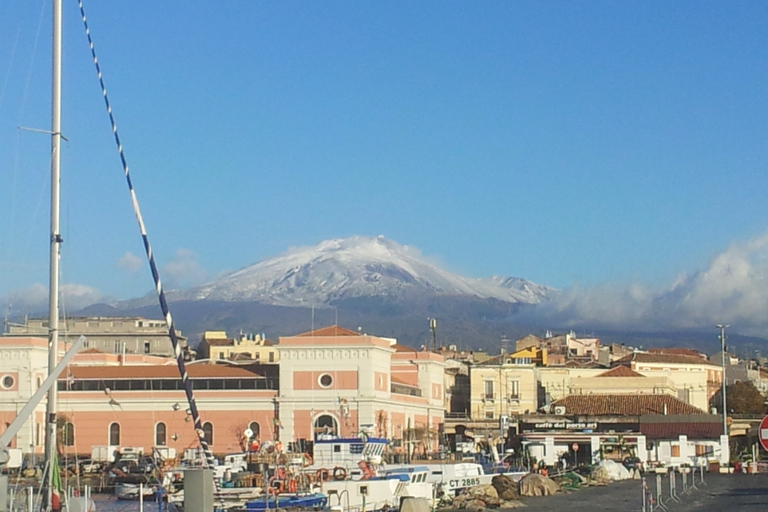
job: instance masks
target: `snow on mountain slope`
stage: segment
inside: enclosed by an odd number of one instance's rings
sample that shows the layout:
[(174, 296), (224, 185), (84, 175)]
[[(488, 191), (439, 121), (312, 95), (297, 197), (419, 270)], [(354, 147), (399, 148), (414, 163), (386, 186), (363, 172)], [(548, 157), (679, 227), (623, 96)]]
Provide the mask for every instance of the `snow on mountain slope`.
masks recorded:
[(317, 305), (330, 304), (333, 300), (365, 296), (382, 296), (401, 297), (419, 295), (472, 295), (484, 298), (494, 298), (509, 302), (538, 303), (551, 297), (557, 292), (553, 289), (521, 279), (495, 276), (483, 279), (468, 279), (443, 270), (426, 261), (416, 249), (401, 245), (380, 236), (327, 240), (313, 247), (304, 247), (292, 249), (281, 255), (245, 268), (202, 286), (173, 294), (175, 299), (198, 300), (253, 300), (276, 305)]

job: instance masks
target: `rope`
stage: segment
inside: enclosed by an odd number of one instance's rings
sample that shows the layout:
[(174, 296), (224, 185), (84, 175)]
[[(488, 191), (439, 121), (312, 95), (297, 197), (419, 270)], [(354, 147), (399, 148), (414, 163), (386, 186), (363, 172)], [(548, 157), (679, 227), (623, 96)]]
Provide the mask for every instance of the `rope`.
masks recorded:
[[(213, 469), (215, 464), (214, 457), (206, 440), (202, 424), (193, 393), (191, 381), (189, 378), (174, 324), (162, 286), (161, 281), (139, 206), (138, 201), (129, 172), (128, 166), (104, 82), (102, 73), (90, 32), (82, 0), (78, 0), (79, 7), (89, 46), (96, 70), (109, 119), (129, 191), (133, 208), (139, 227), (161, 309), (167, 326), (178, 368), (184, 387), (195, 429), (200, 445), (204, 452), (208, 468)], [(214, 479), (217, 493), (219, 486), (218, 482)]]

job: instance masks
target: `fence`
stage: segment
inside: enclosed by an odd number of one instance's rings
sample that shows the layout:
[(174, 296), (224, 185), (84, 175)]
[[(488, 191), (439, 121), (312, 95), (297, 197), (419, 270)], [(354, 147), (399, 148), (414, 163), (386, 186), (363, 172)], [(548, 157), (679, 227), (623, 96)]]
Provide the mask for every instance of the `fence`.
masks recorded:
[(648, 476), (642, 476), (642, 512), (668, 511), (674, 503), (680, 503), (694, 492), (700, 490), (700, 487), (706, 485), (704, 474), (705, 470), (704, 465), (692, 468), (681, 468), (679, 473), (672, 469), (665, 474), (656, 474), (655, 478)]

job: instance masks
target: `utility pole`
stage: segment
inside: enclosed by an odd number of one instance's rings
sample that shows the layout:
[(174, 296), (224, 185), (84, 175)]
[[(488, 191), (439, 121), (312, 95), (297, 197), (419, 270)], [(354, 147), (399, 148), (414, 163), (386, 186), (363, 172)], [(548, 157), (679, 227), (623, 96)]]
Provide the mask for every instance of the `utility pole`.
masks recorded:
[(726, 340), (725, 329), (730, 326), (727, 324), (717, 324), (716, 328), (720, 329), (720, 333), (719, 337), (721, 342), (722, 358), (722, 396), (723, 418), (723, 434), (727, 436), (728, 435), (727, 422), (727, 410), (726, 387), (727, 380), (726, 377)]

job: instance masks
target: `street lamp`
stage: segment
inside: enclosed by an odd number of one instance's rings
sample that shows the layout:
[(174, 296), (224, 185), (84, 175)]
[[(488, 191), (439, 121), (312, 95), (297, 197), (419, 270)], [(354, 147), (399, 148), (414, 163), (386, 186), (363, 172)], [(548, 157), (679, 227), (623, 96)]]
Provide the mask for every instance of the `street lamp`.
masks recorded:
[(717, 324), (716, 328), (720, 329), (720, 333), (719, 337), (721, 341), (722, 371), (722, 396), (723, 418), (723, 434), (727, 436), (728, 435), (727, 424), (727, 411), (726, 388), (726, 347), (725, 342), (726, 338), (725, 333), (725, 329), (730, 326), (727, 324)]

